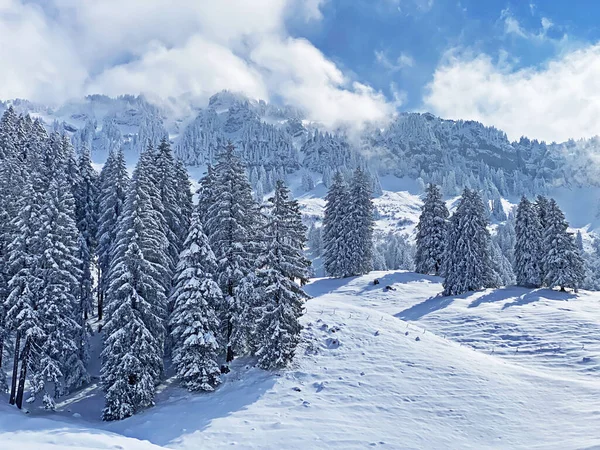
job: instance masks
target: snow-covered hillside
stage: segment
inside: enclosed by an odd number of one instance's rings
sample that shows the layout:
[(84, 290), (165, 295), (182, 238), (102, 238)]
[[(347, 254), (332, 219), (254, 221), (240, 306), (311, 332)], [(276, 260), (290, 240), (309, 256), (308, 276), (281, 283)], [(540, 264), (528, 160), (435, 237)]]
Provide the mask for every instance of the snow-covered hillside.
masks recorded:
[(102, 400), (93, 386), (62, 401), (55, 414), (33, 409), (28, 416), (0, 405), (0, 440), (2, 449), (91, 448), (151, 449), (156, 448), (313, 448), (549, 448), (593, 448), (600, 445), (597, 427), (600, 407), (600, 293), (582, 292), (577, 295), (542, 289), (532, 291), (520, 288), (489, 290), (456, 297), (440, 297), (441, 279), (407, 272), (376, 272), (358, 278), (313, 280), (306, 288), (313, 297), (308, 303), (304, 322), (303, 343), (291, 368), (275, 374), (255, 369), (251, 360), (239, 360), (216, 393), (192, 396), (176, 386), (170, 378), (161, 388), (156, 406), (131, 418), (108, 424), (100, 421), (99, 411)]

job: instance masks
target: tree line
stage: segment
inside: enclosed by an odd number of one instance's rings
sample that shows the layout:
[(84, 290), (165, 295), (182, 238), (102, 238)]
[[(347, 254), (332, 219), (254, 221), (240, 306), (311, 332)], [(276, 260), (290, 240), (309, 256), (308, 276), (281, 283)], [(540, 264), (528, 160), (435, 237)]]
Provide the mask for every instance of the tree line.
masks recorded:
[[(88, 383), (90, 317), (96, 316), (103, 339), (101, 381), (105, 397), (103, 420), (123, 419), (153, 404), (156, 386), (163, 379), (165, 360), (171, 359), (181, 383), (190, 390), (214, 390), (228, 362), (241, 355), (254, 355), (260, 368), (277, 369), (289, 363), (299, 342), (304, 301), (308, 298), (300, 286), (307, 281), (310, 263), (303, 255), (306, 233), (299, 207), (282, 181), (277, 181), (273, 196), (263, 205), (254, 200), (245, 169), (232, 145), (227, 145), (200, 182), (197, 205), (193, 205), (190, 181), (184, 165), (174, 157), (167, 139), (143, 151), (130, 179), (122, 150), (111, 151), (99, 175), (94, 170), (88, 149), (82, 147), (77, 155), (68, 137), (57, 132), (48, 133), (40, 121), (17, 115), (10, 107), (0, 119), (0, 346), (0, 386), (6, 389), (4, 354), (13, 362), (9, 402), (21, 408), (26, 384), (30, 391), (28, 403), (42, 397), (46, 408), (53, 408), (56, 399)], [(97, 270), (97, 284), (91, 273)]]
[(417, 228), (415, 266), (418, 273), (444, 276), (444, 295), (458, 295), (469, 291), (511, 284), (515, 280), (517, 285), (532, 288), (544, 286), (562, 289), (571, 288), (577, 291), (584, 281), (585, 271), (583, 258), (572, 233), (568, 233), (568, 225), (564, 215), (554, 200), (539, 196), (534, 204), (523, 196), (517, 208), (515, 228), (516, 232), (512, 264), (498, 249), (498, 244), (492, 241), (488, 228), (488, 216), (485, 204), (477, 191), (465, 189), (451, 218), (438, 186), (431, 184), (427, 188), (424, 203)]

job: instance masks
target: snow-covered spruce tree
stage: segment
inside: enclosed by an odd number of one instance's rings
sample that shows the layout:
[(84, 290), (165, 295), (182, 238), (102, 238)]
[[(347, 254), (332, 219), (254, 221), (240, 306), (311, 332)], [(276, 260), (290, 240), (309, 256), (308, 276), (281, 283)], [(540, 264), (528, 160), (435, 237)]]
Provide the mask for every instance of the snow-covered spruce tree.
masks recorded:
[[(15, 405), (17, 394), (17, 384), (19, 376), (19, 364), (26, 369), (29, 365), (30, 352), (23, 352), (25, 342), (29, 341), (42, 342), (44, 335), (40, 322), (36, 299), (33, 294), (36, 290), (39, 282), (34, 271), (34, 265), (39, 255), (34, 245), (34, 238), (36, 231), (40, 229), (40, 210), (42, 203), (41, 195), (33, 186), (39, 187), (41, 183), (37, 176), (37, 171), (32, 171), (22, 185), (15, 202), (18, 207), (18, 213), (12, 220), (10, 226), (11, 230), (10, 241), (8, 248), (6, 267), (8, 282), (7, 298), (4, 305), (6, 310), (5, 325), (6, 332), (14, 334), (14, 349), (13, 372), (10, 397), (10, 403)], [(27, 376), (26, 370), (24, 376)]]
[(440, 189), (435, 184), (429, 184), (426, 191), (426, 195), (417, 227), (415, 263), (417, 273), (439, 275), (442, 264), (445, 246), (449, 212), (443, 200)]
[(215, 309), (222, 304), (222, 292), (212, 277), (216, 267), (215, 257), (209, 245), (208, 240), (202, 229), (202, 224), (198, 214), (194, 214), (189, 233), (185, 241), (180, 256), (174, 280), (174, 288), (171, 296), (174, 307), (170, 320), (173, 343), (173, 363), (176, 368), (178, 377), (190, 391), (212, 391), (220, 382), (220, 370), (218, 362), (220, 346), (218, 341), (219, 323)]
[(175, 167), (176, 199), (178, 208), (178, 212), (180, 224), (178, 232), (178, 238), (182, 246), (187, 237), (191, 224), (192, 216), (194, 208), (193, 201), (193, 197), (191, 187), (191, 183), (188, 172), (184, 164), (180, 159), (175, 159)]
[(98, 182), (99, 186), (98, 193), (99, 215), (97, 233), (97, 247), (98, 265), (100, 273), (98, 283), (98, 319), (103, 320), (103, 305), (108, 287), (109, 273), (112, 257), (112, 249), (116, 239), (118, 222), (122, 213), (129, 182), (123, 151), (121, 149), (110, 153), (100, 175)]
[(505, 223), (501, 224), (500, 223), (496, 229), (496, 234), (491, 238), (499, 247), (503, 254), (514, 268), (515, 263), (514, 252), (514, 248), (516, 243), (515, 220), (514, 216), (510, 216)]
[(322, 242), (322, 227), (316, 227), (314, 223), (310, 227), (307, 234), (308, 242), (308, 246), (313, 257), (314, 258), (320, 257), (322, 254), (323, 243)]
[(374, 210), (372, 198), (371, 181), (366, 173), (359, 167), (355, 171), (349, 187), (349, 202), (346, 214), (347, 218), (346, 222), (345, 237), (347, 249), (351, 252), (347, 257), (348, 263), (347, 275), (353, 276), (367, 274), (372, 270), (373, 248)]
[(507, 220), (507, 216), (501, 201), (500, 197), (497, 197), (492, 200), (492, 204), (491, 213), (492, 217), (498, 221), (503, 221)]
[[(159, 204), (155, 203), (156, 211), (161, 211), (164, 219), (164, 230), (168, 243), (167, 253), (168, 258), (167, 263), (167, 271), (164, 285), (165, 292), (169, 295), (171, 291), (173, 276), (181, 250), (189, 229), (192, 207), (191, 188), (187, 171), (183, 165), (177, 163), (174, 159), (170, 145), (165, 136), (161, 141), (153, 157), (153, 164), (148, 168), (151, 172), (159, 194)], [(168, 355), (171, 351), (170, 328), (167, 322), (167, 344), (165, 349)], [(169, 296), (167, 305), (167, 312), (169, 315), (174, 307)]]
[(216, 280), (223, 293), (224, 299), (217, 312), (222, 328), (223, 341), (227, 345), (226, 358), (228, 362), (233, 360), (235, 353), (239, 354), (243, 352), (250, 337), (241, 331), (246, 328), (241, 322), (244, 316), (245, 305), (236, 293), (236, 288), (247, 275), (254, 270), (256, 264), (257, 250), (261, 240), (259, 233), (259, 215), (258, 206), (252, 196), (251, 188), (242, 163), (235, 153), (235, 146), (228, 144), (218, 158), (218, 162), (214, 168), (213, 203), (209, 204), (204, 226), (217, 261)]
[(334, 176), (331, 186), (325, 198), (326, 202), (323, 224), (323, 243), (324, 265), (326, 271), (329, 276), (336, 277), (341, 277), (348, 276), (349, 272), (349, 262), (347, 259), (350, 253), (345, 236), (347, 229), (347, 211), (349, 199), (348, 189), (341, 174), (338, 171)]
[(478, 290), (485, 287), (496, 287), (499, 282), (498, 277), (493, 268), (490, 253), (490, 235), (487, 229), (486, 213), (481, 198), (477, 192), (465, 189), (455, 212), (450, 219), (442, 271), (446, 275), (443, 283), (444, 289), (444, 295), (459, 295), (466, 292)]
[(169, 268), (171, 275), (174, 271), (187, 229), (182, 229), (190, 222), (182, 223), (181, 212), (179, 208), (177, 190), (179, 186), (175, 171), (175, 161), (169, 143), (166, 138), (163, 138), (154, 154), (153, 162), (149, 168), (152, 172), (159, 194), (160, 201), (162, 205), (162, 214), (164, 218), (166, 226), (165, 233), (168, 240)]
[(86, 337), (82, 319), (83, 315), (80, 303), (80, 272), (81, 262), (78, 258), (79, 247), (78, 242), (79, 233), (75, 221), (75, 204), (65, 176), (59, 172), (51, 182), (43, 198), (43, 202), (40, 212), (40, 227), (34, 235), (35, 249), (38, 255), (31, 269), (37, 280), (35, 286), (36, 306), (45, 339), (37, 344), (39, 355), (32, 367), (32, 390), (34, 395), (43, 388), (46, 393), (45, 398), (46, 407), (52, 408), (54, 399), (73, 389), (78, 387), (89, 380), (83, 359)]
[(8, 157), (16, 155), (17, 137), (17, 129), (18, 117), (12, 105), (5, 110), (0, 119), (0, 160), (3, 160)]
[(308, 192), (314, 189), (315, 185), (314, 181), (312, 177), (308, 171), (304, 171), (302, 175), (302, 188), (304, 192)]
[(381, 240), (380, 249), (385, 261), (386, 270), (395, 270), (399, 269), (410, 270), (414, 269), (414, 262), (415, 247), (409, 243), (407, 236), (396, 233), (390, 232)]
[(257, 357), (260, 366), (266, 369), (284, 368), (292, 359), (300, 338), (301, 327), (299, 320), (303, 312), (303, 303), (308, 296), (296, 281), (307, 280), (310, 263), (303, 255), (303, 248), (305, 243), (306, 229), (301, 220), (301, 214), (296, 201), (291, 199), (289, 191), (282, 181), (277, 181), (274, 196), (269, 199), (270, 208), (266, 230), (267, 251), (261, 262), (261, 267), (257, 273), (258, 283), (261, 289), (261, 299), (256, 330)]
[(98, 224), (98, 175), (92, 166), (89, 149), (83, 148), (78, 161), (78, 176), (74, 190), (75, 210), (77, 227), (82, 238), (79, 243), (79, 257), (81, 261), (80, 274), (80, 307), (86, 320), (93, 307), (93, 299), (91, 269), (91, 265), (96, 252)]
[(159, 261), (166, 261), (166, 255), (157, 255), (167, 250), (167, 241), (164, 231), (163, 219), (154, 207), (153, 197), (160, 195), (148, 171), (148, 166), (140, 159), (129, 186), (123, 211), (119, 218), (117, 237), (113, 250), (109, 275), (106, 310), (107, 321), (104, 327), (104, 347), (102, 353), (102, 383), (105, 396), (104, 420), (118, 420), (130, 416), (143, 408), (153, 404), (155, 388), (163, 372), (163, 357), (165, 336), (166, 294), (164, 283), (165, 263), (161, 266)]
[(2, 194), (0, 197), (0, 392), (3, 392), (6, 387), (3, 367), (5, 364), (3, 359), (5, 346), (8, 342), (8, 332), (5, 326), (6, 311), (4, 305), (9, 292), (8, 283), (10, 279), (10, 275), (8, 267), (9, 259), (9, 246), (14, 236), (12, 222), (18, 215), (17, 205), (19, 196), (19, 192), (23, 187), (23, 183), (21, 177), (21, 165), (19, 160), (12, 154), (5, 156), (3, 160), (0, 153), (0, 191)]
[(544, 255), (542, 261), (545, 276), (544, 280), (547, 286), (551, 288), (559, 286), (562, 292), (567, 288), (572, 288), (577, 292), (583, 282), (585, 275), (584, 263), (571, 233), (567, 231), (568, 225), (562, 212), (553, 198), (548, 203), (547, 214), (545, 218), (547, 226), (544, 232)]
[(516, 239), (514, 252), (516, 281), (519, 286), (532, 287), (539, 287), (542, 283), (542, 228), (540, 223), (537, 208), (526, 197), (522, 197), (517, 209), (517, 214), (515, 226)]
[(512, 265), (508, 259), (503, 253), (497, 242), (492, 239), (490, 245), (491, 259), (494, 270), (498, 277), (498, 284), (504, 286), (514, 285), (516, 281)]
[[(150, 143), (147, 148), (140, 156), (137, 166), (140, 172), (148, 182), (145, 187), (149, 193), (148, 197), (151, 205), (148, 210), (152, 214), (153, 220), (152, 226), (156, 228), (157, 232), (154, 236), (157, 245), (152, 246), (148, 246), (143, 250), (145, 258), (154, 266), (157, 271), (166, 299), (171, 291), (173, 272), (179, 254), (173, 254), (173, 241), (176, 240), (176, 236), (170, 227), (165, 216), (166, 209), (161, 192), (162, 169), (160, 171), (161, 165), (156, 162), (159, 159), (158, 152)], [(165, 304), (166, 308), (165, 312), (168, 316), (168, 304)]]
[(536, 199), (535, 206), (537, 210), (539, 221), (543, 231), (548, 225), (548, 221), (547, 217), (549, 212), (549, 202), (547, 198), (539, 194)]
[(580, 230), (578, 230), (576, 234), (575, 239), (576, 246), (580, 253), (581, 254), (585, 253), (584, 252), (583, 238), (582, 234)]
[[(198, 203), (196, 207), (196, 210), (203, 224), (206, 224), (208, 220), (208, 210), (217, 200), (215, 191), (216, 175), (213, 166), (209, 164), (207, 168), (207, 171), (200, 180), (197, 192)], [(210, 238), (209, 230), (205, 228), (204, 233)]]

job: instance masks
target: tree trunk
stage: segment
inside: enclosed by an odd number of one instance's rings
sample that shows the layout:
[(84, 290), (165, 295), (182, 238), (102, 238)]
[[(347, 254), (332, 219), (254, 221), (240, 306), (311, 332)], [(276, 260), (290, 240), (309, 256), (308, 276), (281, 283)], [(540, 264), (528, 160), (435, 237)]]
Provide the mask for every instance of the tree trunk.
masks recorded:
[(17, 395), (16, 400), (16, 405), (20, 410), (22, 407), (23, 398), (24, 392), (25, 383), (27, 372), (27, 368), (30, 350), (31, 344), (30, 337), (27, 337), (25, 343), (22, 354), (21, 359), (21, 366), (19, 383)]
[(102, 301), (103, 293), (101, 287), (101, 275), (102, 277), (101, 270), (99, 265), (98, 263), (97, 270), (97, 278), (98, 282), (97, 285), (97, 302), (98, 316), (98, 320), (102, 320)]
[(0, 371), (2, 368), (3, 358), (4, 340), (4, 334), (0, 334)]
[[(234, 354), (233, 349), (230, 342), (231, 337), (233, 333), (233, 325), (231, 316), (229, 316), (227, 320), (227, 343), (226, 362), (231, 362), (234, 358)], [(234, 294), (234, 290), (232, 282), (229, 282), (227, 288), (228, 295), (232, 298)]]
[(13, 370), (11, 384), (11, 389), (9, 401), (10, 404), (13, 405), (15, 404), (15, 400), (17, 384), (18, 365), (19, 359), (20, 341), (21, 339), (19, 330), (18, 332), (17, 330), (15, 342), (14, 357)]
[(98, 319), (99, 321), (103, 319), (103, 299), (104, 295), (99, 288), (98, 299)]
[(230, 362), (233, 361), (234, 357), (234, 353), (231, 345), (230, 342), (229, 343), (232, 334), (233, 328), (231, 321), (231, 320), (228, 321), (227, 330), (227, 339), (228, 343), (227, 347), (226, 362)]

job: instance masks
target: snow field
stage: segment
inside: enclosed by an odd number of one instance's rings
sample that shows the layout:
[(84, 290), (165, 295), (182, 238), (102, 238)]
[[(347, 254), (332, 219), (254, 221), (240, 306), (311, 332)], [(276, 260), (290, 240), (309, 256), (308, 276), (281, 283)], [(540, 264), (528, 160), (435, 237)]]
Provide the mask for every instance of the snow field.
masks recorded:
[[(1, 406), (0, 439), (3, 448), (101, 448), (150, 449), (160, 447), (189, 449), (206, 448), (364, 448), (550, 449), (592, 448), (600, 445), (597, 425), (600, 418), (600, 381), (597, 377), (597, 356), (600, 349), (600, 294), (583, 292), (576, 297), (554, 291), (511, 288), (479, 292), (457, 297), (438, 297), (441, 287), (439, 278), (397, 271), (338, 280), (317, 279), (305, 287), (313, 297), (306, 305), (304, 340), (290, 369), (273, 374), (254, 368), (251, 360), (238, 360), (220, 388), (213, 394), (192, 395), (167, 380), (157, 398), (157, 405), (127, 420), (106, 424), (99, 420), (100, 393), (93, 390), (69, 403), (59, 412), (42, 418), (36, 409), (27, 417)], [(563, 350), (554, 353), (535, 349), (561, 341)], [(385, 291), (386, 284), (395, 287), (397, 291)], [(371, 284), (374, 278), (381, 279), (378, 286)]]

